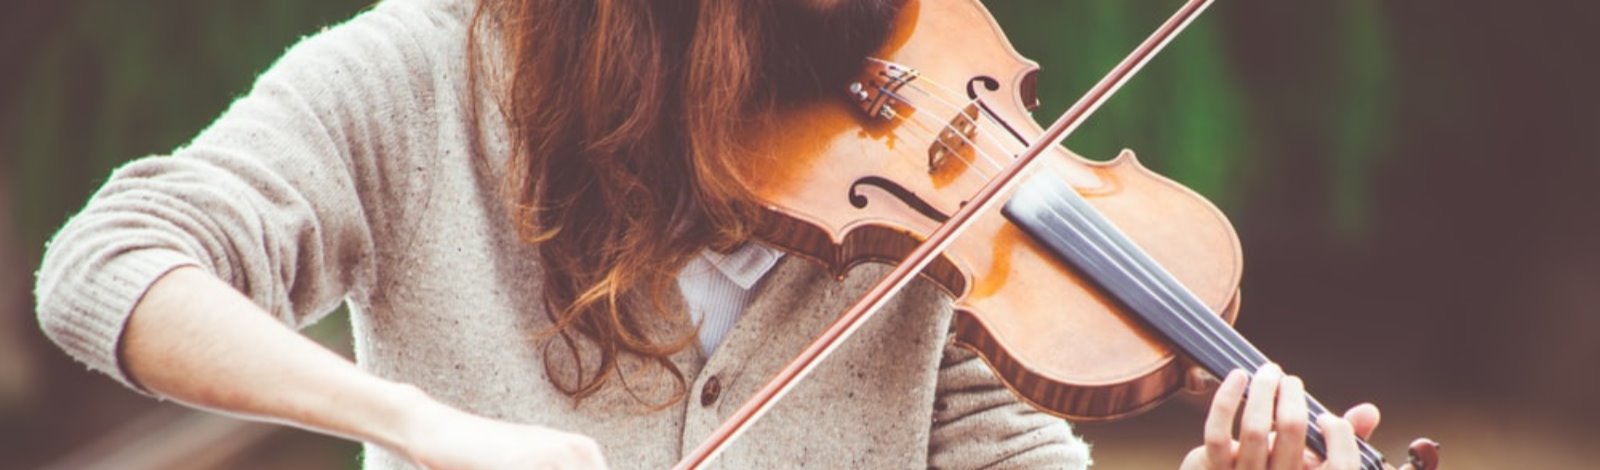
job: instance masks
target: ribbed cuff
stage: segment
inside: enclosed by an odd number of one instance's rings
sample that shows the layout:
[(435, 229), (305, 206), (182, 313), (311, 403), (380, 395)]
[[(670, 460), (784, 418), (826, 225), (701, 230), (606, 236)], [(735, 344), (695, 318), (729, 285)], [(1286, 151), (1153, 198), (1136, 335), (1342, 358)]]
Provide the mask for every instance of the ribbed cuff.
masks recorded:
[(176, 251), (165, 249), (144, 249), (121, 254), (109, 259), (93, 272), (85, 272), (76, 276), (79, 282), (63, 291), (56, 292), (48, 302), (39, 306), (41, 327), (60, 347), (93, 370), (104, 373), (134, 390), (153, 397), (157, 396), (131, 379), (122, 366), (118, 352), (122, 334), (134, 307), (156, 280), (177, 267), (199, 264), (193, 258)]

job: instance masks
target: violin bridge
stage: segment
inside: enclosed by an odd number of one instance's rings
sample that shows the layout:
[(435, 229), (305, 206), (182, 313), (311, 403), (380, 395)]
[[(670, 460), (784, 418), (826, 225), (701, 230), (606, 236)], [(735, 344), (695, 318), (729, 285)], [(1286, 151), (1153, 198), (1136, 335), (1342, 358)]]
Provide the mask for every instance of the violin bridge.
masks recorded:
[(931, 144), (928, 150), (928, 164), (930, 173), (935, 173), (953, 156), (964, 162), (971, 163), (975, 152), (973, 144), (977, 136), (978, 127), (977, 120), (980, 115), (980, 109), (975, 102), (970, 104), (947, 124), (939, 134), (937, 139)]
[(911, 105), (899, 94), (899, 90), (919, 76), (919, 72), (912, 68), (875, 58), (868, 58), (867, 66), (855, 81), (851, 82), (848, 88), (848, 93), (859, 109), (871, 119), (894, 120), (904, 113), (896, 108), (911, 109)]

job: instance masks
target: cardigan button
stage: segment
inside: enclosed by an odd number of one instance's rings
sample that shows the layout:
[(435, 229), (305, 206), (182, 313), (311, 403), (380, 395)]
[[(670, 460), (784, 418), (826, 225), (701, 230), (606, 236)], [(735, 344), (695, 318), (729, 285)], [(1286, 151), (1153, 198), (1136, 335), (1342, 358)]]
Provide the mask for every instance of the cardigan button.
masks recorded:
[(720, 396), (721, 388), (719, 377), (713, 375), (705, 383), (702, 388), (700, 401), (703, 406), (708, 407), (715, 403)]

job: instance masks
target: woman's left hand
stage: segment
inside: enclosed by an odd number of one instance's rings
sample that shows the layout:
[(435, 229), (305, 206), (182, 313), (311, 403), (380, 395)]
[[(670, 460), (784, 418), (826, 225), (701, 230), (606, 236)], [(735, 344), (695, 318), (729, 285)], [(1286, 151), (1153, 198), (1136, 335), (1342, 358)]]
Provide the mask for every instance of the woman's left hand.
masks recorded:
[[(1305, 444), (1309, 415), (1303, 381), (1294, 376), (1285, 376), (1277, 365), (1269, 364), (1259, 369), (1253, 381), (1244, 371), (1236, 370), (1229, 374), (1218, 388), (1205, 424), (1203, 445), (1192, 450), (1183, 461), (1181, 468), (1187, 470), (1266, 469), (1279, 470), (1360, 470), (1360, 457), (1356, 439), (1370, 436), (1380, 421), (1378, 409), (1370, 404), (1356, 405), (1342, 417), (1324, 415), (1317, 418), (1328, 444), (1328, 455), (1326, 461), (1308, 451)], [(1239, 420), (1238, 439), (1234, 439), (1234, 418), (1242, 403), (1244, 408)], [(1251, 400), (1244, 399), (1247, 386)]]

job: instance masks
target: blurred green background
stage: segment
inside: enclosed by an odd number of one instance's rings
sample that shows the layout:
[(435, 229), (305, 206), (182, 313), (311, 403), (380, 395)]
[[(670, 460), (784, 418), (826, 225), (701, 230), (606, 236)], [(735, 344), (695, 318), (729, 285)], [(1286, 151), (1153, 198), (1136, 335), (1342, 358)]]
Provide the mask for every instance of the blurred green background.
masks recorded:
[[(1147, 165), (1201, 191), (1227, 211), (1242, 236), (1247, 262), (1241, 330), (1307, 382), (1330, 407), (1377, 401), (1386, 415), (1375, 444), (1395, 457), (1411, 437), (1427, 434), (1444, 442), (1448, 468), (1588, 468), (1600, 391), (1600, 237), (1600, 63), (1600, 2), (1325, 1), (1221, 0), (1067, 143), (1081, 154), (1103, 159), (1131, 147)], [(158, 1), (12, 0), (0, 26), (0, 286), (0, 467), (78, 468), (105, 461), (119, 468), (355, 468), (356, 446), (310, 434), (193, 415), (133, 394), (71, 362), (37, 333), (29, 291), (44, 241), (122, 161), (172, 150), (196, 134), (297, 38), (353, 15), (369, 2), (334, 0), (162, 0)], [(1178, 6), (1178, 0), (989, 0), (988, 4), (1022, 53), (1042, 63), (1040, 120), (1050, 120)], [(1198, 439), (1201, 415), (1192, 400), (1176, 400), (1158, 411), (1119, 423), (1082, 426), (1101, 468), (1171, 468)], [(311, 333), (336, 346), (344, 342), (343, 317), (331, 317)]]

